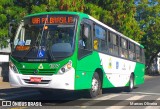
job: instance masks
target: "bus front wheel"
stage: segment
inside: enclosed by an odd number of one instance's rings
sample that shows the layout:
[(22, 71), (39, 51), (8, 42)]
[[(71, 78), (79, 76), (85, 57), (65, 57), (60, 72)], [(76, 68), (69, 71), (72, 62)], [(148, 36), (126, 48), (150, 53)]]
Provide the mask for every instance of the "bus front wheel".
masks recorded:
[(89, 91), (89, 97), (93, 98), (101, 94), (102, 94), (101, 82), (99, 76), (97, 72), (95, 72), (93, 78), (92, 77), (91, 89)]

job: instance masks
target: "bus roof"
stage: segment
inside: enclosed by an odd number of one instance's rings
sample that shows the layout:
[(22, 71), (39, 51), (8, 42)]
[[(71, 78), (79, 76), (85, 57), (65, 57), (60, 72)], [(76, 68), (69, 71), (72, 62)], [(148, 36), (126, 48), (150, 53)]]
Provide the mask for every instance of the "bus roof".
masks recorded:
[(144, 48), (144, 46), (135, 41), (128, 37), (119, 32), (112, 28), (101, 22), (89, 15), (81, 12), (77, 12), (63, 11), (56, 11), (54, 12), (44, 12), (32, 14), (25, 16), (25, 18), (28, 17), (36, 16), (40, 15), (51, 14), (64, 14), (77, 15), (84, 18), (89, 18), (97, 23), (110, 30), (110, 31), (114, 31), (112, 32), (116, 33), (122, 37), (123, 37), (128, 40), (138, 45), (142, 48)]
[(41, 15), (50, 14), (68, 14), (82, 16), (90, 16), (84, 13), (78, 12), (62, 11), (56, 11), (54, 12), (44, 12), (32, 14), (26, 16), (24, 17), (29, 17)]

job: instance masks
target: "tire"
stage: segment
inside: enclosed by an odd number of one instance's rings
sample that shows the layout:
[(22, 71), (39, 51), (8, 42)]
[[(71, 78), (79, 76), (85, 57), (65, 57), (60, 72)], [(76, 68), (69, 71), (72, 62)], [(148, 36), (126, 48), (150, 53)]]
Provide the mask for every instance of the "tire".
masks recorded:
[(134, 78), (133, 74), (131, 74), (129, 82), (129, 86), (126, 87), (126, 92), (131, 92), (134, 88)]
[(97, 72), (95, 72), (93, 78), (92, 77), (91, 89), (89, 91), (89, 97), (92, 98), (96, 97), (101, 94), (102, 94), (101, 82), (99, 76)]

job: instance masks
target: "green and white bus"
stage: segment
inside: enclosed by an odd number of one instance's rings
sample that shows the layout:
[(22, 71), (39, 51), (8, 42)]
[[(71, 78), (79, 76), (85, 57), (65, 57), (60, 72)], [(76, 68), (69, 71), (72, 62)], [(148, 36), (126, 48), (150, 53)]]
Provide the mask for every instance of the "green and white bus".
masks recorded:
[(9, 78), (11, 86), (18, 87), (31, 87), (43, 89), (53, 89), (76, 90), (81, 90), (88, 89), (90, 97), (95, 97), (101, 93), (103, 88), (126, 87), (127, 91), (131, 91), (137, 85), (144, 83), (145, 62), (144, 51), (143, 46), (106, 25), (92, 17), (86, 14), (77, 12), (44, 12), (42, 13), (32, 14), (25, 17), (23, 19), (20, 23), (15, 36), (12, 46), (12, 52), (10, 57)]

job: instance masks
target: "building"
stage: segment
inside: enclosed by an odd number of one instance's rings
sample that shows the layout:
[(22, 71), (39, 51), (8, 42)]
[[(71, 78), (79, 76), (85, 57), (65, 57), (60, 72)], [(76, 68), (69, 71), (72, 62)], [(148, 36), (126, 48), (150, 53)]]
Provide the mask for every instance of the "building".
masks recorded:
[[(11, 52), (10, 42), (9, 44), (8, 42), (8, 47), (6, 48), (0, 48), (0, 62), (9, 62), (9, 55)], [(9, 40), (6, 41), (9, 42)]]
[(9, 56), (11, 52), (11, 50), (10, 43), (9, 43), (7, 48), (0, 48), (0, 77), (3, 77), (3, 81), (8, 81), (9, 66)]

